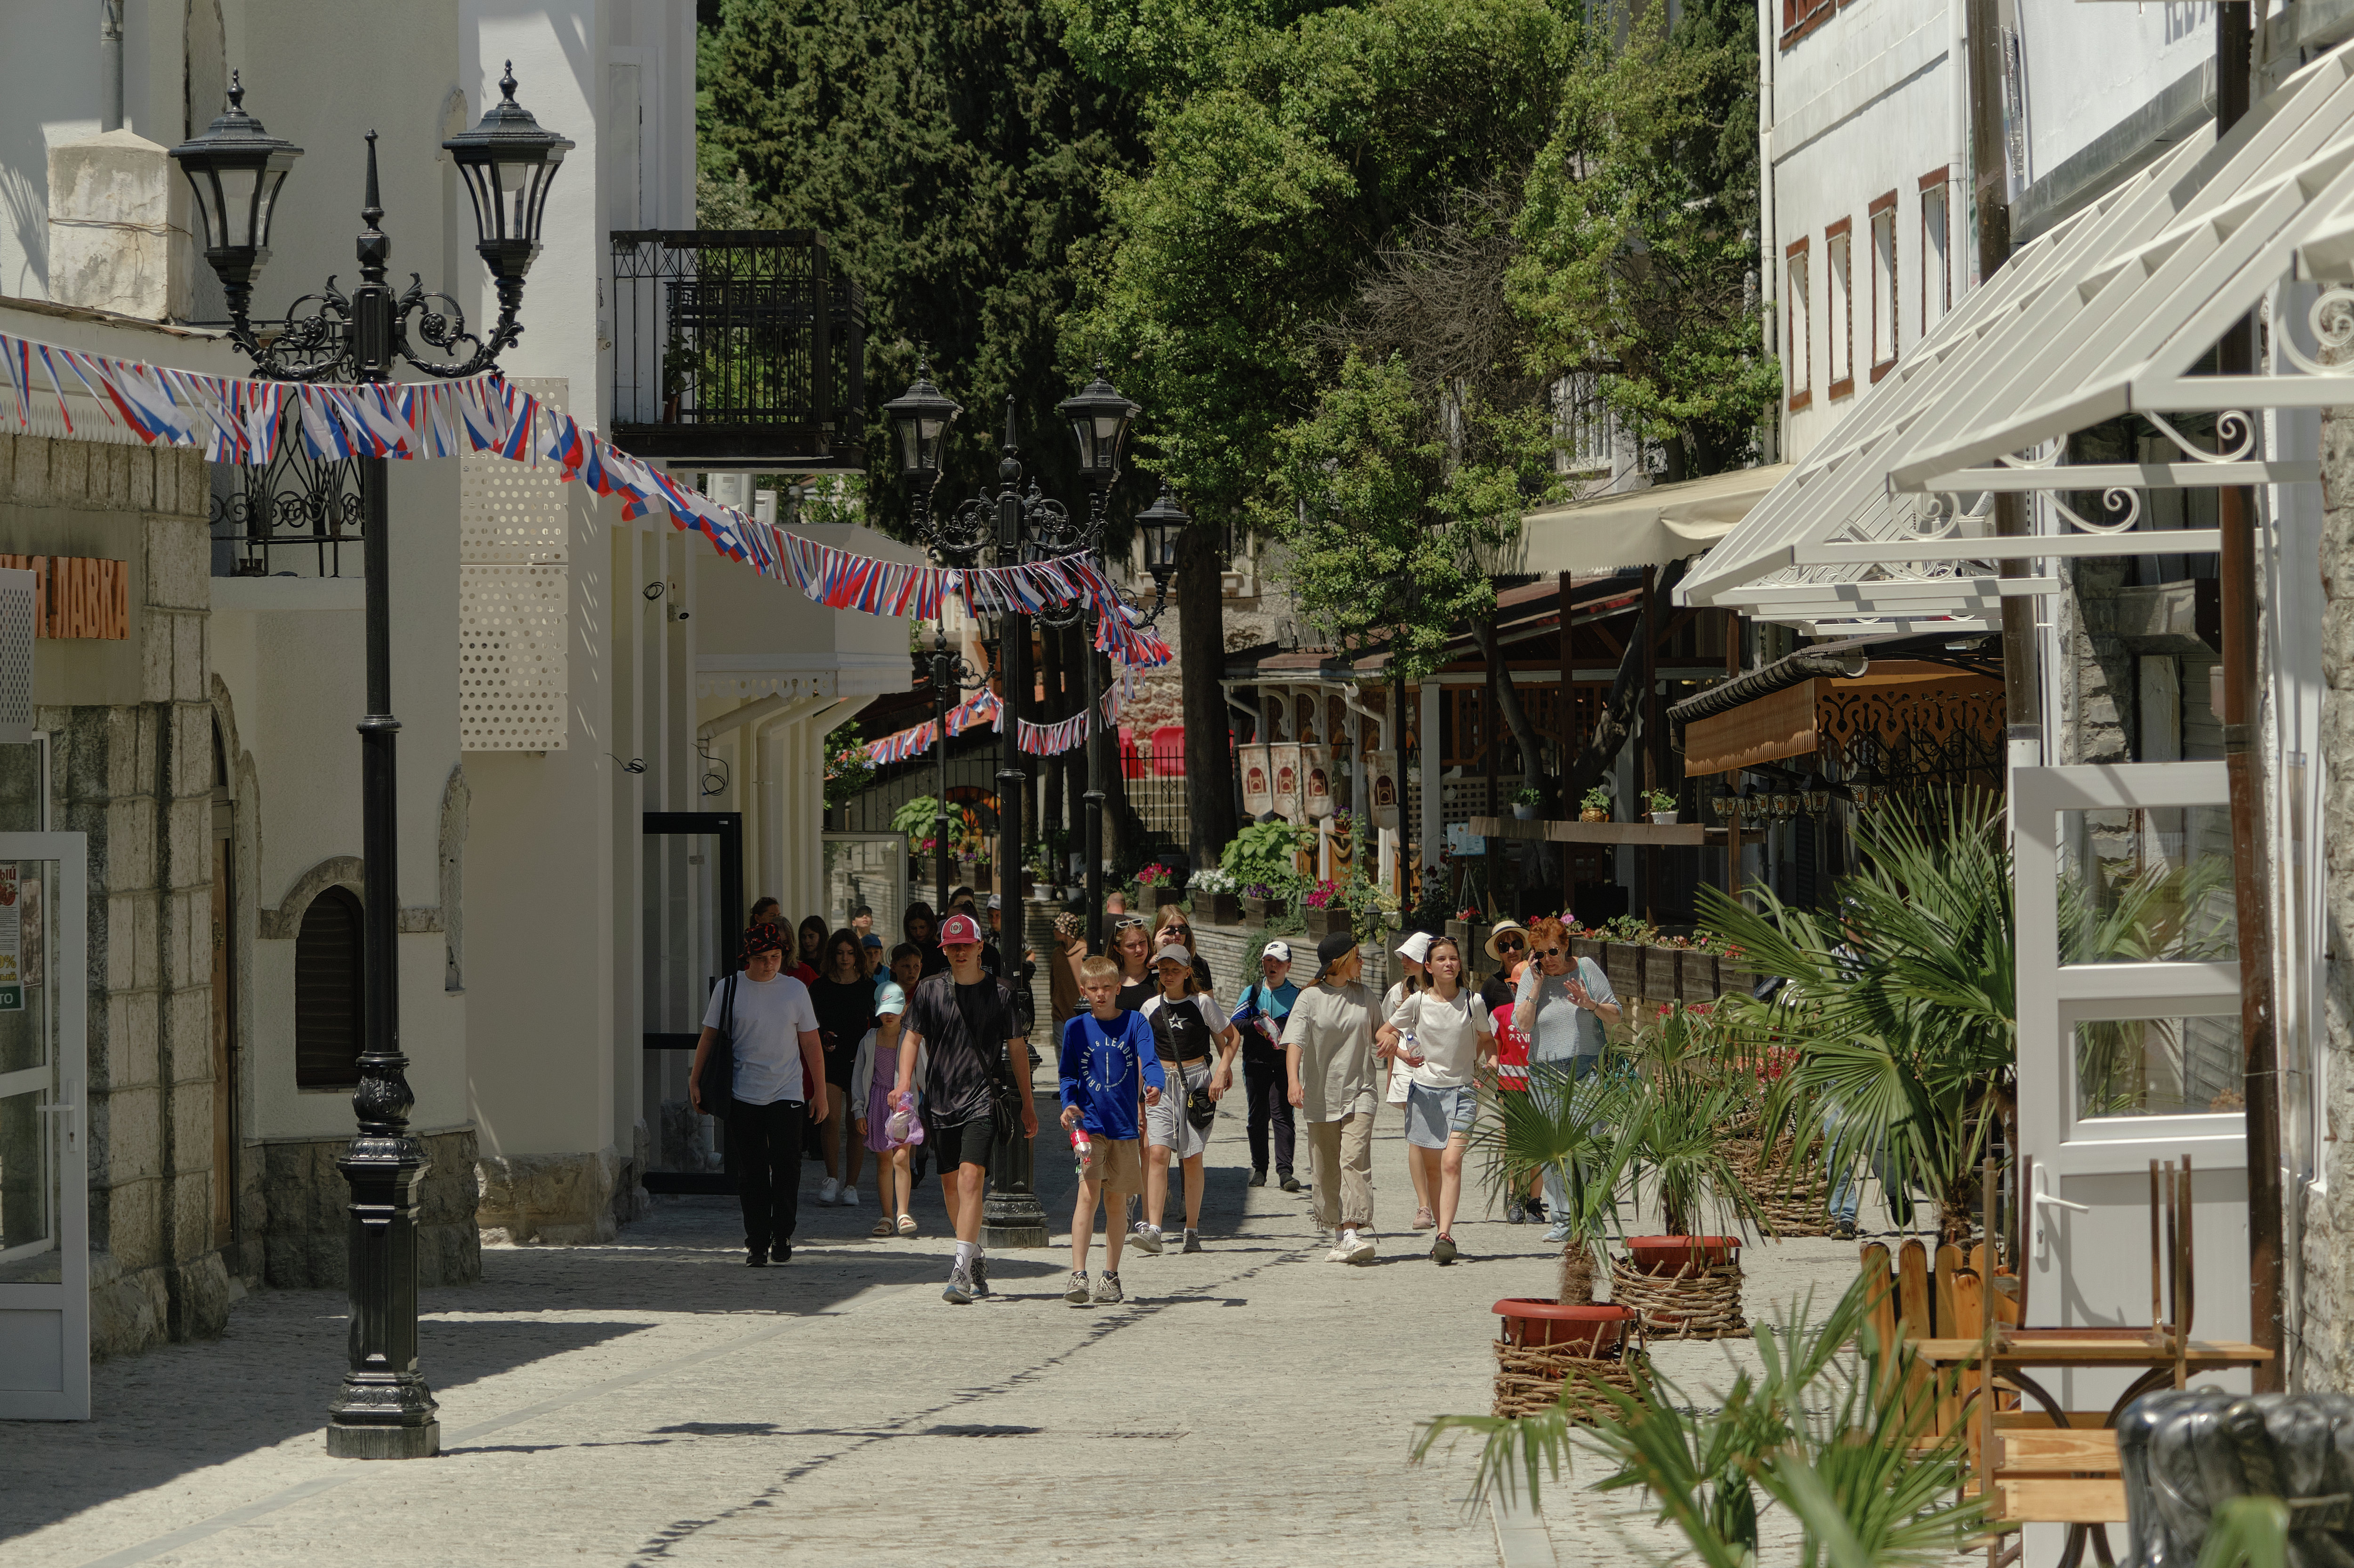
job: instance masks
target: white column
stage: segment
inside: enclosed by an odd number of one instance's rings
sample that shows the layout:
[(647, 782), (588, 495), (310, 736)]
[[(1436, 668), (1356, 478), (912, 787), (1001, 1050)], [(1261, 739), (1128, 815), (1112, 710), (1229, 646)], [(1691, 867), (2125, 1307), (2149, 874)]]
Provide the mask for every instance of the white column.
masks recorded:
[(1421, 784), (1420, 863), (1426, 873), (1437, 867), (1442, 842), (1440, 771), (1443, 765), (1444, 746), (1439, 735), (1441, 720), (1441, 689), (1435, 676), (1424, 681), (1419, 689), (1420, 708), (1418, 760)]

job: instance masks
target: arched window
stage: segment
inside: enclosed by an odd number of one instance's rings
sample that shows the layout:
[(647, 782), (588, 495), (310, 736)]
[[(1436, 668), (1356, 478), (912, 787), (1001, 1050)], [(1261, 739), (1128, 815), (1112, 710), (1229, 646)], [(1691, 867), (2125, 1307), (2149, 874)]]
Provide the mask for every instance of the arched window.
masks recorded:
[(357, 1084), (356, 1058), (361, 1048), (363, 979), (361, 905), (351, 892), (331, 885), (315, 897), (305, 911), (295, 945), (295, 1050), (298, 1089), (347, 1089)]

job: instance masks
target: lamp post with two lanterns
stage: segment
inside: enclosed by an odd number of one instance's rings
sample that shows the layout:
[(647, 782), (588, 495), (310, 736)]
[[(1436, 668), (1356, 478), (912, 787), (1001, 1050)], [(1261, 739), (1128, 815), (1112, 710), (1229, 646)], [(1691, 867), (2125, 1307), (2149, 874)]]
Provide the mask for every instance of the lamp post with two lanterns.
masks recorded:
[[(1063, 503), (1044, 495), (1034, 479), (1025, 486), (1013, 397), (1008, 397), (995, 492), (976, 495), (945, 516), (934, 513), (929, 499), (940, 474), (948, 437), (962, 409), (921, 374), (906, 393), (884, 406), (894, 425), (901, 476), (917, 495), (917, 536), (939, 566), (970, 569), (987, 553), (998, 567), (1046, 560), (1094, 549), (1099, 542), (1106, 499), (1118, 476), (1126, 437), (1140, 408), (1111, 387), (1099, 369), (1095, 380), (1058, 406), (1076, 444), (1079, 471), (1093, 498), (1087, 523), (1075, 523)], [(1023, 805), (1030, 784), (1018, 737), (1031, 694), (1029, 614), (1003, 609), (996, 625), (1002, 726), (998, 789), (998, 891), (1003, 916), (1003, 953), (1019, 950), (1023, 885)], [(1045, 1221), (1032, 1187), (1033, 1147), (1018, 1129), (996, 1154), (991, 1189), (984, 1207), (985, 1240), (1010, 1246), (1046, 1245)], [(1090, 745), (1087, 870), (1092, 935), (1100, 937), (1099, 783), (1094, 746)], [(938, 708), (956, 677), (943, 633), (936, 633), (933, 671)], [(943, 760), (938, 842), (946, 836), (945, 726), (937, 736)], [(1089, 710), (1097, 704), (1089, 658)], [(943, 902), (947, 893), (944, 869), (939, 874)]]
[[(242, 82), (233, 74), (227, 110), (202, 134), (169, 150), (194, 190), (206, 260), (222, 282), (230, 313), (229, 337), (266, 380), (353, 384), (388, 383), (400, 365), (430, 378), (469, 377), (487, 371), (524, 331), (518, 318), (525, 275), (538, 253), (547, 189), (571, 142), (544, 129), (515, 101), (511, 63), (500, 85), (504, 96), (473, 128), (440, 143), (466, 183), (477, 227), (477, 251), (495, 285), (499, 314), (485, 336), (471, 332), (456, 302), (412, 282), (398, 294), (386, 281), (391, 243), (381, 228), (375, 132), (368, 132), (365, 200), (356, 248), (360, 283), (346, 296), (331, 276), (321, 291), (295, 301), (278, 333), (265, 339), (250, 321), (253, 279), (269, 258), (272, 220), (286, 177), (303, 149), (271, 135), (243, 106)], [(429, 1162), (407, 1119), (414, 1102), (398, 1039), (396, 737), (390, 687), (389, 546), (386, 459), (362, 458), (366, 715), (360, 719), (364, 866), (362, 1040), (353, 1101), (358, 1130), (338, 1165), (348, 1183), (349, 1364), (331, 1409), (325, 1444), (331, 1456), (361, 1458), (422, 1458), (438, 1453), (437, 1405), (418, 1364), (417, 1191)]]

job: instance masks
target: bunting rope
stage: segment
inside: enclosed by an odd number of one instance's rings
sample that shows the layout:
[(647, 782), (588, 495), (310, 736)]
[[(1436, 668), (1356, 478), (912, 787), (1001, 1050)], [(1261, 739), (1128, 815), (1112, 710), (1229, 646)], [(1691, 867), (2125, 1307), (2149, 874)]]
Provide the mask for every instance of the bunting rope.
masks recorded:
[[(1166, 664), (1173, 657), (1166, 641), (1144, 625), (1093, 560), (1073, 556), (1004, 567), (957, 569), (865, 556), (793, 534), (716, 501), (625, 452), (493, 372), (477, 377), (425, 383), (316, 385), (226, 377), (118, 359), (0, 334), (0, 409), (25, 433), (117, 444), (202, 448), (209, 462), (263, 466), (276, 460), (288, 425), (314, 461), (366, 457), (413, 461), (484, 452), (535, 464), (544, 457), (600, 496), (620, 496), (625, 521), (659, 512), (677, 528), (704, 535), (716, 551), (828, 607), (934, 620), (951, 595), (971, 613), (1023, 612), (1084, 602), (1096, 610), (1095, 647), (1126, 668)], [(78, 420), (70, 400), (79, 397), (93, 410)]]

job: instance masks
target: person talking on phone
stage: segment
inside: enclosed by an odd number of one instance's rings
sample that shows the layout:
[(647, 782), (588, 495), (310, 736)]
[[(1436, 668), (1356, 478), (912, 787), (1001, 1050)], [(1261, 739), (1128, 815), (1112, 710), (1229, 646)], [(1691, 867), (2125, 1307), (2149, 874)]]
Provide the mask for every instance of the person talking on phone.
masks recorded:
[[(1549, 917), (1537, 921), (1531, 932), (1532, 961), (1522, 969), (1512, 1015), (1514, 1027), (1531, 1041), (1529, 1059), (1533, 1070), (1531, 1087), (1558, 1086), (1564, 1071), (1569, 1084), (1584, 1080), (1596, 1070), (1611, 1028), (1620, 1022), (1621, 1011), (1604, 969), (1591, 959), (1573, 957), (1566, 929), (1559, 918)], [(1554, 1220), (1545, 1237), (1551, 1243), (1567, 1242), (1571, 1233), (1564, 1188), (1557, 1172), (1546, 1172), (1546, 1200)]]

